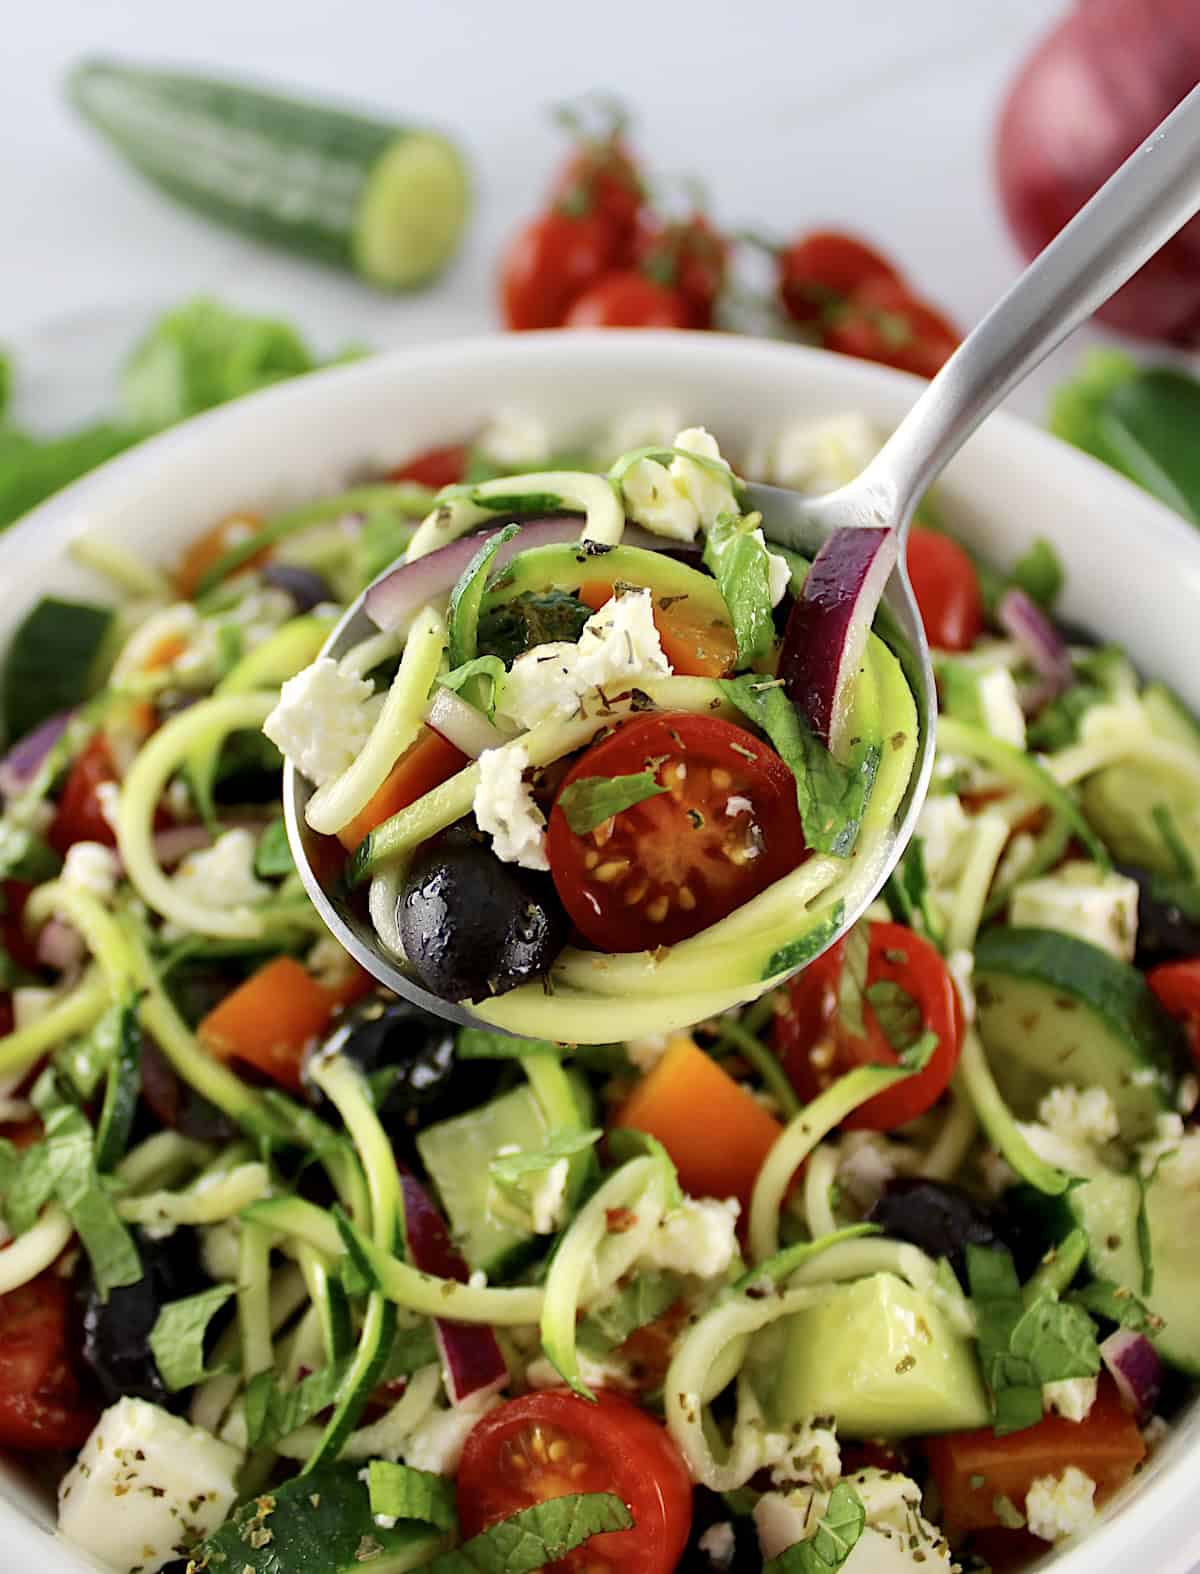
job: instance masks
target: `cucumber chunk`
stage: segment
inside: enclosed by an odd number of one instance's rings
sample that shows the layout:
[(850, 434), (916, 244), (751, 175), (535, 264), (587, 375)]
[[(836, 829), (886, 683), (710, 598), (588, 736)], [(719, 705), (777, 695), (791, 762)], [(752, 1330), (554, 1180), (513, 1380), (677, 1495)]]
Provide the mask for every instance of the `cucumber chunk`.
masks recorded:
[(979, 1029), (994, 1076), (1007, 1103), (1020, 1118), (1033, 1118), (1043, 1095), (1054, 1085), (1099, 1086), (1108, 1090), (1118, 1113), (1122, 1138), (1131, 1145), (1153, 1135), (1157, 1116), (1172, 1107), (1177, 1065), (1182, 1061), (1183, 1047), (1179, 1031), (1151, 994), (1140, 972), (1098, 948), (1061, 932), (1028, 928), (996, 928), (985, 933), (977, 944), (974, 975)]

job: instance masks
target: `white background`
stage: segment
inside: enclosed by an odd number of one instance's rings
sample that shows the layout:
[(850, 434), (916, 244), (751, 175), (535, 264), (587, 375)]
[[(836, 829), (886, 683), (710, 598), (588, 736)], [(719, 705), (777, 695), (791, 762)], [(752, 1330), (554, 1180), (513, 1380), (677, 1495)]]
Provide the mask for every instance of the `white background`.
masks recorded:
[[(107, 396), (112, 361), (152, 310), (200, 291), (291, 316), (327, 349), (353, 337), (383, 347), (494, 328), (493, 282), (497, 252), (518, 219), (535, 208), (563, 146), (546, 113), (550, 104), (596, 88), (619, 92), (636, 116), (636, 140), (657, 172), (704, 177), (717, 221), (785, 234), (821, 224), (854, 227), (892, 252), (916, 283), (965, 327), (973, 323), (1016, 273), (1019, 261), (1002, 225), (991, 176), (991, 136), (1001, 95), (1032, 43), (1068, 6), (1050, 0), (613, 0), (288, 0), (11, 0), (0, 48), (0, 338), (22, 356), (20, 414), (43, 425), (90, 414)], [(461, 259), (433, 291), (397, 299), (210, 229), (149, 190), (76, 122), (64, 99), (62, 79), (69, 62), (90, 51), (244, 73), (373, 105), (395, 117), (441, 125), (455, 133), (471, 157), (477, 193), (474, 221)], [(1042, 413), (1046, 373), (1013, 400), (1028, 415)]]

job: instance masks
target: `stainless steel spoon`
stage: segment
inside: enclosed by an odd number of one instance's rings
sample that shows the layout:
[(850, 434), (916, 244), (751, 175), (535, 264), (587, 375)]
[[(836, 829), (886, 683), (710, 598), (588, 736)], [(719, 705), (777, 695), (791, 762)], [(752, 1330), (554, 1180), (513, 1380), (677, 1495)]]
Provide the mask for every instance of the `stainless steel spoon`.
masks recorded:
[[(904, 547), (913, 514), (922, 495), (981, 422), (1052, 350), (1101, 305), (1200, 208), (1200, 91), (1197, 87), (1149, 137), (982, 320), (935, 377), (867, 469), (849, 485), (822, 497), (808, 497), (762, 484), (748, 487), (747, 507), (761, 512), (769, 539), (811, 557), (838, 527), (892, 525), (899, 535), (899, 564), (884, 595), (886, 636), (900, 656), (918, 703), (920, 747), (889, 856), (856, 909), (845, 912), (847, 930), (874, 900), (914, 832), (932, 770), (935, 742), (936, 696), (928, 643), (904, 565)], [(303, 810), (311, 789), (289, 763), (284, 774), (284, 808), (291, 847), (309, 897), (331, 932), (362, 966), (393, 991), (451, 1021), (494, 1029), (463, 1006), (449, 1003), (416, 983), (380, 945), (373, 931), (338, 894), (334, 881), (318, 874), (318, 840), (306, 825)], [(325, 654), (339, 657), (376, 631), (358, 599), (327, 644)]]

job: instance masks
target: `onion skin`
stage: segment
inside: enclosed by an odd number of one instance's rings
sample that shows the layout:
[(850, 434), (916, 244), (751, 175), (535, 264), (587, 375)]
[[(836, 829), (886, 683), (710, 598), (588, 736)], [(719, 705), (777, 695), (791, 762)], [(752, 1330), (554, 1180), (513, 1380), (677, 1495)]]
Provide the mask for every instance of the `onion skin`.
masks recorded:
[[(1000, 113), (995, 140), (996, 179), (1004, 212), (1017, 243), (1027, 258), (1039, 253), (1174, 107), (1200, 82), (1200, 7), (1195, 0), (1085, 0), (1037, 47), (1012, 86)], [(1120, 333), (1190, 347), (1200, 345), (1200, 219), (1195, 217), (1098, 312), (1099, 318)]]

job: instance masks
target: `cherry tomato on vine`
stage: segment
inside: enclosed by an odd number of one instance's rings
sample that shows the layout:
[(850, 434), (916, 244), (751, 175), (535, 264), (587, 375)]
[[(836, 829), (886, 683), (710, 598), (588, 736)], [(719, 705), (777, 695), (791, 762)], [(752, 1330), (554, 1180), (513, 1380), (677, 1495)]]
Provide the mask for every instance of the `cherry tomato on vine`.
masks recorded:
[(572, 215), (594, 214), (606, 219), (626, 246), (632, 236), (644, 198), (644, 185), (633, 156), (619, 137), (611, 135), (598, 139), (584, 139), (569, 156), (552, 187), (551, 197), (554, 204)]
[(957, 347), (960, 337), (948, 318), (914, 295), (900, 280), (874, 277), (865, 281), (852, 292), (843, 306), (826, 315), (822, 337), (826, 347), (839, 353), (869, 360), (926, 377), (933, 377)]
[(556, 208), (527, 222), (512, 239), (503, 258), (500, 285), (500, 301), (505, 324), (511, 329), (521, 331), (561, 326), (572, 304), (614, 265), (619, 243), (610, 221), (596, 213), (573, 216)]
[[(918, 1013), (913, 1028), (934, 1033), (938, 1042), (923, 1069), (877, 1094), (842, 1123), (850, 1129), (892, 1130), (930, 1109), (944, 1091), (958, 1061), (962, 1031), (961, 1013), (954, 984), (939, 953), (929, 942), (905, 926), (889, 922), (870, 923), (866, 985), (892, 985), (892, 1007), (899, 1002)], [(868, 995), (861, 1001), (865, 1038), (848, 1028), (842, 1017), (839, 996), (847, 943), (843, 938), (788, 983), (788, 1008), (775, 1014), (774, 1043), (790, 1079), (804, 1102), (810, 1101), (845, 1073), (863, 1064), (895, 1065), (900, 1060)]]
[(777, 254), (777, 289), (785, 310), (794, 321), (805, 324), (822, 321), (832, 307), (840, 306), (859, 287), (871, 280), (882, 279), (900, 283), (900, 276), (889, 261), (857, 238), (840, 232), (816, 231), (798, 238)]
[(643, 224), (637, 240), (637, 258), (642, 271), (659, 283), (677, 290), (689, 307), (692, 327), (711, 328), (716, 302), (725, 283), (728, 268), (729, 244), (702, 213), (695, 213), (685, 220), (665, 224), (657, 223)]
[(984, 619), (983, 600), (977, 573), (967, 552), (949, 536), (920, 526), (913, 526), (909, 537), (907, 553), (907, 569), (930, 645), (943, 650), (964, 651), (970, 649), (982, 631)]
[(596, 1536), (546, 1568), (561, 1574), (672, 1574), (686, 1545), (691, 1522), (692, 1490), (686, 1466), (665, 1428), (628, 1399), (601, 1389), (592, 1403), (564, 1389), (550, 1389), (507, 1401), (482, 1418), (467, 1437), (457, 1478), (458, 1511), (464, 1537), (469, 1537), (533, 1504), (577, 1493), (610, 1492), (624, 1500), (634, 1520), (633, 1529)]
[[(631, 952), (679, 942), (719, 920), (795, 867), (806, 854), (792, 773), (773, 749), (747, 730), (712, 716), (670, 713), (634, 719), (583, 753), (566, 776), (549, 818), (549, 864), (560, 899), (585, 939), (605, 952)], [(561, 802), (566, 787), (590, 778), (637, 774), (649, 770), (663, 789), (581, 835), (572, 830)]]
[(679, 290), (660, 284), (637, 270), (622, 270), (606, 274), (577, 298), (565, 317), (565, 327), (687, 328), (693, 325), (692, 314), (687, 301)]

